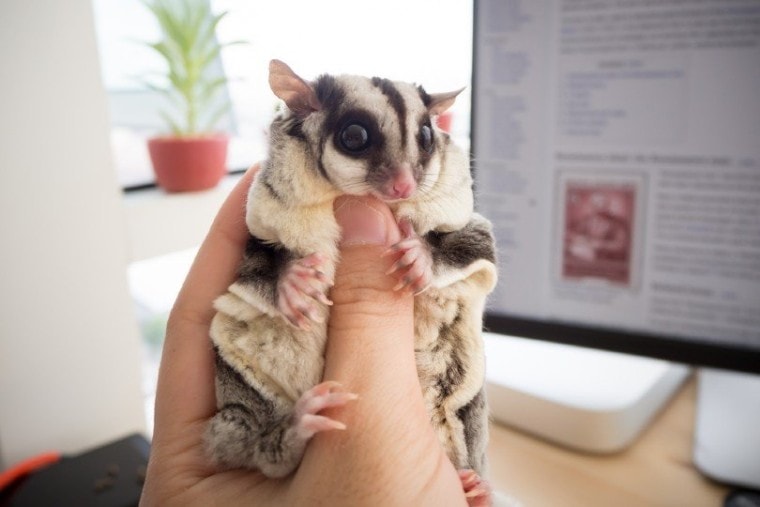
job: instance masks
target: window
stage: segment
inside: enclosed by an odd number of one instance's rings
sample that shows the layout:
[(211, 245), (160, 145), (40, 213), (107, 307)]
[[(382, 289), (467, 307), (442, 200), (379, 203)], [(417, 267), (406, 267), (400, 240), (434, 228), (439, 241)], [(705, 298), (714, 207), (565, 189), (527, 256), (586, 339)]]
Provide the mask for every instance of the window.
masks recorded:
[(128, 280), (143, 341), (143, 364), (142, 385), (148, 429), (152, 432), (154, 403), (158, 370), (169, 312), (186, 276), (197, 250), (194, 248), (132, 263), (128, 270)]
[[(222, 52), (220, 64), (229, 80), (226, 91), (233, 105), (231, 113), (219, 126), (232, 135), (229, 157), (230, 169), (243, 169), (266, 155), (266, 130), (278, 102), (267, 84), (268, 61), (275, 57), (284, 61), (303, 77), (310, 80), (322, 73), (353, 73), (416, 82), (424, 85), (428, 91), (447, 91), (470, 85), (472, 41), (472, 4), (458, 0), (387, 0), (383, 2), (361, 3), (345, 0), (316, 2), (305, 0), (282, 0), (275, 2), (251, 2), (243, 0), (210, 0), (214, 12), (230, 11), (218, 27), (217, 36), (221, 42), (246, 40), (249, 44), (229, 46)], [(145, 86), (144, 80), (163, 71), (163, 60), (141, 42), (158, 40), (159, 31), (151, 13), (138, 0), (93, 0), (103, 79), (108, 95), (113, 128), (112, 143), (119, 180), (125, 188), (154, 181), (144, 140), (162, 131), (163, 123), (158, 113), (163, 97)], [(469, 93), (463, 93), (454, 106), (452, 133), (467, 145), (469, 130)]]
[[(275, 57), (284, 61), (307, 80), (326, 72), (360, 74), (420, 83), (430, 92), (451, 91), (470, 84), (472, 43), (472, 4), (461, 0), (387, 0), (383, 2), (361, 3), (347, 0), (254, 2), (243, 0), (210, 0), (214, 12), (230, 11), (217, 30), (219, 41), (247, 40), (249, 44), (229, 46), (222, 53), (219, 64), (229, 79), (226, 90), (233, 107), (220, 126), (232, 135), (228, 164), (232, 170), (245, 168), (266, 156), (266, 131), (279, 102), (268, 86), (268, 62)], [(112, 123), (112, 146), (120, 183), (127, 188), (154, 181), (145, 139), (160, 132), (163, 126), (158, 110), (163, 96), (150, 90), (140, 78), (162, 72), (162, 59), (139, 41), (156, 41), (160, 33), (151, 14), (138, 0), (93, 0), (103, 79), (108, 94)], [(132, 263), (129, 270), (129, 279), (145, 344), (144, 390), (149, 427), (151, 423), (155, 384), (166, 319), (196, 250), (190, 249)], [(469, 146), (469, 92), (464, 92), (454, 105), (451, 132), (463, 148)], [(179, 232), (160, 220), (142, 220), (141, 227), (164, 225), (159, 232), (131, 238), (133, 242), (148, 241)], [(193, 208), (195, 217), (204, 197), (174, 198)], [(160, 249), (139, 244), (141, 251), (165, 250), (163, 241)]]

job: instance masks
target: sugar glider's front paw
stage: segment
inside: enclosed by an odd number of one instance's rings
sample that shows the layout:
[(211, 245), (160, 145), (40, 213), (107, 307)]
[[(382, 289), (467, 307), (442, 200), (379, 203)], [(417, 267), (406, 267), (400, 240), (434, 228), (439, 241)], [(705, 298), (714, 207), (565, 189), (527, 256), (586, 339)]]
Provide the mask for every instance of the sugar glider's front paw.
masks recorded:
[(389, 248), (384, 255), (401, 254), (386, 274), (396, 274), (400, 280), (393, 290), (409, 289), (416, 295), (422, 293), (428, 288), (432, 281), (432, 255), (428, 246), (415, 232), (411, 223), (408, 219), (404, 218), (398, 223), (403, 239)]
[(484, 480), (473, 470), (469, 469), (459, 470), (459, 475), (469, 507), (490, 507), (492, 504), (492, 494), (490, 485)]
[(325, 275), (321, 269), (327, 261), (324, 255), (318, 253), (314, 253), (304, 257), (290, 262), (280, 277), (277, 288), (277, 307), (284, 317), (292, 324), (301, 329), (309, 329), (309, 322), (322, 322), (314, 303), (315, 301), (328, 305), (333, 305), (326, 295), (333, 282)]
[(341, 422), (317, 414), (325, 408), (342, 406), (349, 402), (358, 398), (357, 394), (342, 391), (340, 383), (333, 381), (325, 381), (304, 392), (296, 403), (293, 414), (295, 431), (299, 438), (306, 440), (310, 439), (313, 435), (319, 432), (337, 429), (345, 429), (345, 425)]

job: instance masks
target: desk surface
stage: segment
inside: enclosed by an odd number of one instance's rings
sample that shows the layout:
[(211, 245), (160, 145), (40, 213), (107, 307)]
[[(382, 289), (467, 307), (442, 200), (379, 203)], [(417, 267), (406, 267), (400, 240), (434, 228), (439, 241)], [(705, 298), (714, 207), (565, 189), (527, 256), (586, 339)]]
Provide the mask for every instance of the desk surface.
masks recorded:
[(586, 507), (663, 506), (720, 507), (729, 489), (703, 477), (691, 464), (691, 457), (696, 391), (696, 382), (692, 377), (630, 447), (623, 451), (612, 455), (590, 455), (567, 450), (492, 422), (488, 454), (490, 466), (490, 479), (495, 489), (500, 490), (519, 500), (527, 507)]

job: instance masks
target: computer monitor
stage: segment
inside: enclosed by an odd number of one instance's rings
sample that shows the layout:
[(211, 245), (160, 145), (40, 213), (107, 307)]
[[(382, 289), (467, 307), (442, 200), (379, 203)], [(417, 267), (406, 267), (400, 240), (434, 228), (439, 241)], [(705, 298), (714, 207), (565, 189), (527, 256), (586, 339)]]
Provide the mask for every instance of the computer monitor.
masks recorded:
[[(475, 0), (471, 143), (478, 210), (493, 221), (499, 256), (500, 282), (488, 303), (485, 325), (492, 332), (640, 355), (741, 372), (760, 373), (760, 4), (755, 0), (650, 1), (582, 0)], [(756, 389), (752, 403), (759, 405), (760, 391)]]
[(472, 144), (478, 208), (494, 222), (499, 254), (500, 282), (489, 302), (486, 324), (493, 331), (659, 357), (681, 362), (760, 373), (760, 23), (760, 5), (756, 0), (683, 2), (579, 0), (524, 1), (514, 0), (476, 0), (474, 15), (474, 58), (472, 101)]

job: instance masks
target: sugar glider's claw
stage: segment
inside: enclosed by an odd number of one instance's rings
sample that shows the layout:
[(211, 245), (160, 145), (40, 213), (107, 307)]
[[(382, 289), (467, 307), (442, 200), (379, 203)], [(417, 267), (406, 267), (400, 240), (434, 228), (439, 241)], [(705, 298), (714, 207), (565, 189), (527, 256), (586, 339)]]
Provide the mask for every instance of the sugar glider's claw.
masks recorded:
[(459, 476), (469, 507), (488, 507), (492, 505), (492, 499), (491, 488), (487, 481), (483, 480), (475, 471), (468, 469), (459, 471)]
[(316, 302), (326, 305), (332, 305), (332, 301), (326, 295), (333, 283), (320, 268), (327, 262), (326, 257), (319, 253), (313, 253), (303, 258), (292, 261), (281, 275), (278, 285), (277, 306), (286, 320), (296, 327), (308, 331), (312, 322), (322, 323), (323, 319), (314, 303)]
[(326, 381), (315, 386), (302, 394), (295, 406), (293, 415), (297, 433), (301, 437), (305, 439), (311, 438), (317, 432), (333, 430), (342, 430), (346, 428), (345, 424), (322, 415), (317, 414), (326, 408), (343, 406), (347, 403), (358, 398), (356, 394), (343, 391), (341, 385), (334, 381)]
[(411, 221), (408, 217), (404, 217), (400, 219), (398, 223), (400, 231), (403, 237), (407, 238), (411, 238), (417, 235), (415, 230)]
[(432, 281), (432, 255), (428, 246), (423, 239), (418, 236), (414, 230), (410, 221), (404, 218), (399, 223), (399, 228), (403, 235), (403, 239), (384, 252), (382, 256), (397, 255), (396, 261), (391, 266), (386, 274), (390, 275), (396, 273), (399, 280), (393, 290), (408, 289), (416, 295), (427, 289)]
[(318, 432), (334, 430), (345, 430), (346, 428), (345, 424), (323, 416), (311, 414), (304, 414), (297, 423), (297, 434), (304, 439), (308, 439)]

